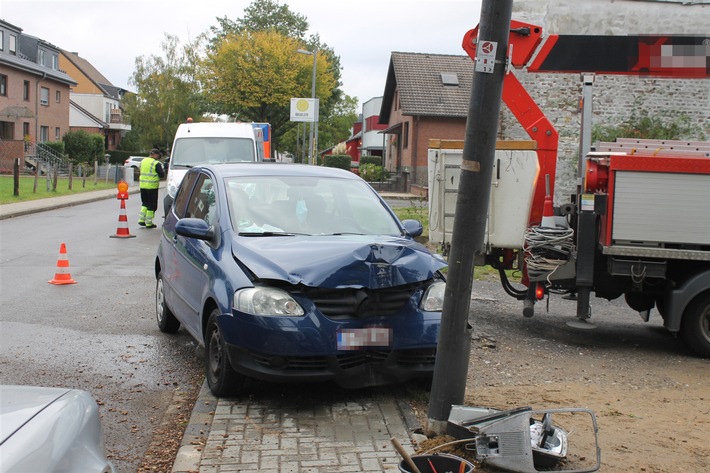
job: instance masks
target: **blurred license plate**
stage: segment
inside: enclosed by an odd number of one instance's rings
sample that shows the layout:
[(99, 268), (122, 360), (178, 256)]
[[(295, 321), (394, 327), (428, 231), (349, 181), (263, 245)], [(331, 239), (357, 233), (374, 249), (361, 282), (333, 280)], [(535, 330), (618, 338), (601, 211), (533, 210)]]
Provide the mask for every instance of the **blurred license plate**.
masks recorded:
[(384, 327), (367, 327), (369, 328), (351, 329), (345, 329), (337, 331), (337, 350), (356, 350), (368, 347), (387, 347), (391, 346), (392, 340), (392, 329)]

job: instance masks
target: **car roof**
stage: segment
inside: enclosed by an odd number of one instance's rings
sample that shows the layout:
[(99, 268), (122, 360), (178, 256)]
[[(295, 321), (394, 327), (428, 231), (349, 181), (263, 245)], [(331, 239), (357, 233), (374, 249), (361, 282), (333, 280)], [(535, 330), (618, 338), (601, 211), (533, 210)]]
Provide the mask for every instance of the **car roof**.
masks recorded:
[(249, 163), (238, 163), (200, 166), (193, 169), (207, 169), (216, 176), (224, 178), (233, 177), (260, 176), (297, 176), (328, 177), (357, 180), (363, 180), (354, 173), (342, 169), (302, 164), (278, 163)]

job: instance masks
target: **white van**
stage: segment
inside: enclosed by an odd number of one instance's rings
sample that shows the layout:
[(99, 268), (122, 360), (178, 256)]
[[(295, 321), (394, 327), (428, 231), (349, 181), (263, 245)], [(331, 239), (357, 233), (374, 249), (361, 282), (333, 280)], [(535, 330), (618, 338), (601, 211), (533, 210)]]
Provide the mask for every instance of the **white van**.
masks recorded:
[(264, 160), (263, 134), (260, 127), (257, 131), (252, 123), (225, 123), (203, 122), (201, 123), (185, 123), (178, 126), (172, 147), (167, 175), (167, 194), (164, 199), (165, 216), (169, 211), (181, 181), (189, 168), (203, 164), (213, 164), (247, 162), (260, 162)]

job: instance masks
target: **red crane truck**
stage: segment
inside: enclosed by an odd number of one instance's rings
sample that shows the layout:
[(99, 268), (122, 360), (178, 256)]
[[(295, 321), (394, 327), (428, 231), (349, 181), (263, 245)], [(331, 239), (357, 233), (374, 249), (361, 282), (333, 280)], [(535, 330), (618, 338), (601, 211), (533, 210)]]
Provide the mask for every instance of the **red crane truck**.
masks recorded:
[[(670, 333), (679, 334), (698, 355), (710, 358), (710, 143), (650, 142), (646, 141), (610, 143), (591, 153), (580, 153), (577, 190), (568, 203), (553, 207), (551, 189), (555, 176), (558, 133), (511, 71), (504, 78), (503, 100), (536, 145), (538, 171), (534, 185), (524, 242), (521, 248), (501, 248), (490, 245), (481, 250), (486, 263), (498, 268), (505, 291), (522, 301), (524, 316), (533, 316), (536, 302), (552, 293), (572, 294), (577, 300), (576, 326), (588, 326), (591, 315), (590, 294), (610, 300), (624, 296), (627, 304), (647, 320), (652, 309), (657, 309)], [(696, 78), (704, 80), (710, 77), (710, 42), (707, 37), (687, 36), (574, 36), (552, 35), (543, 41), (541, 27), (513, 20), (511, 27), (508, 59), (510, 67), (521, 68), (527, 65), (528, 72), (580, 72), (584, 83), (586, 73), (617, 74), (674, 78)], [(476, 28), (464, 35), (463, 48), (479, 68), (477, 56), (482, 56)], [(582, 150), (591, 136), (583, 121), (591, 118), (591, 92), (585, 92), (582, 125)], [(515, 260), (523, 270), (523, 288), (510, 284), (504, 270), (513, 267)], [(622, 54), (597, 56), (589, 51), (615, 51)], [(505, 215), (489, 216), (489, 221), (505, 219)]]

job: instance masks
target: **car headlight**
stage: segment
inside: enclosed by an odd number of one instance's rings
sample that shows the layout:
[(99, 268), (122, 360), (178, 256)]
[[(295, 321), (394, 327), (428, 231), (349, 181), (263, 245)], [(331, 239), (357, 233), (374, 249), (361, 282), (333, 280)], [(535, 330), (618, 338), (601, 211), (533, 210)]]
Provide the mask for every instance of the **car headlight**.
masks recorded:
[(237, 290), (234, 295), (233, 309), (237, 311), (254, 315), (265, 316), (304, 316), (304, 309), (285, 291), (277, 288), (269, 287), (255, 287)]
[(429, 286), (426, 290), (420, 304), (420, 308), (425, 311), (443, 311), (443, 305), (446, 283), (442, 281), (440, 281)]

